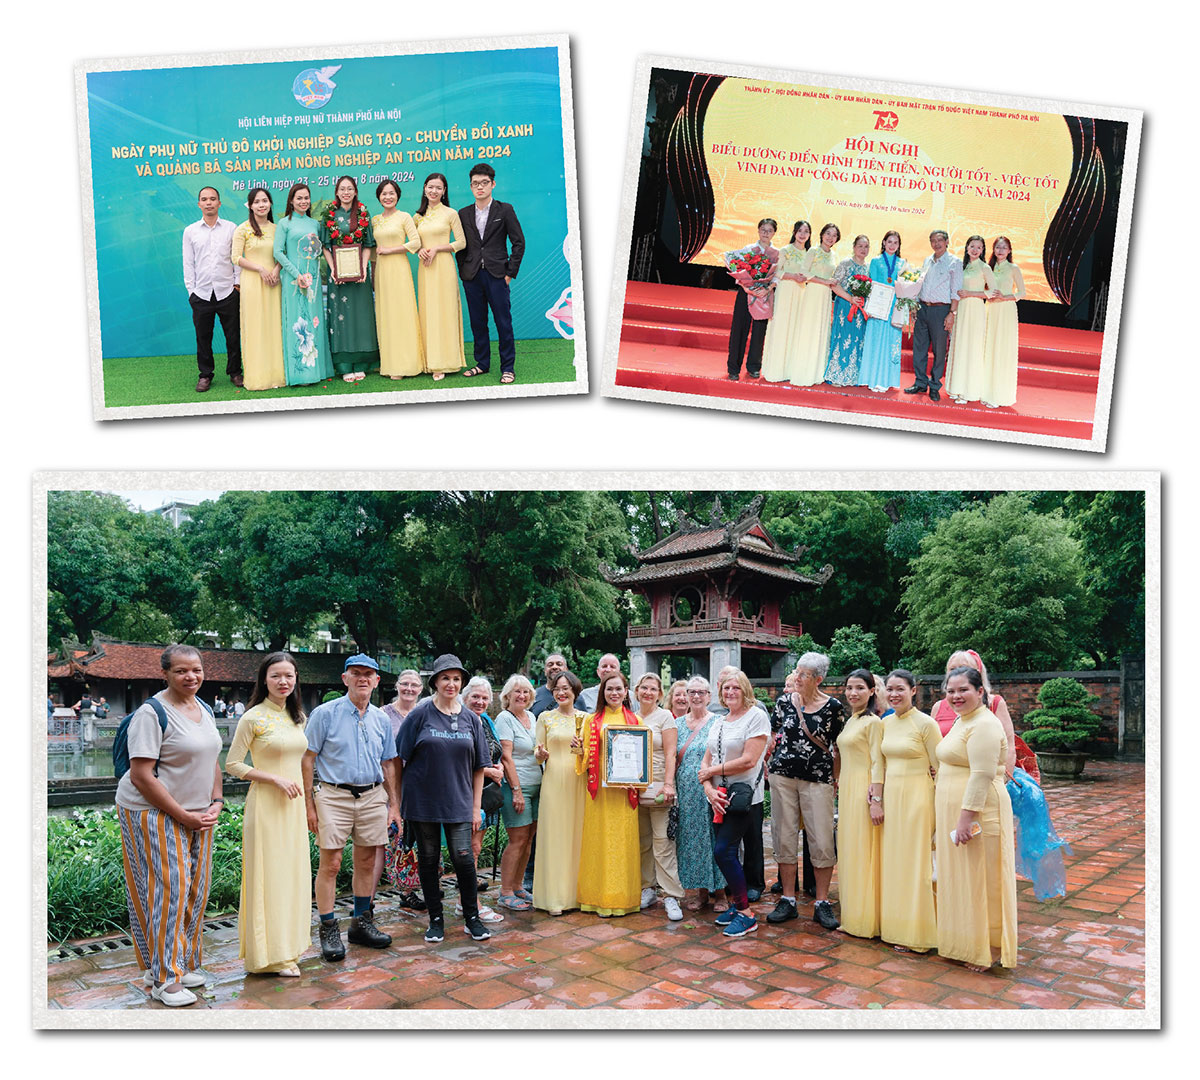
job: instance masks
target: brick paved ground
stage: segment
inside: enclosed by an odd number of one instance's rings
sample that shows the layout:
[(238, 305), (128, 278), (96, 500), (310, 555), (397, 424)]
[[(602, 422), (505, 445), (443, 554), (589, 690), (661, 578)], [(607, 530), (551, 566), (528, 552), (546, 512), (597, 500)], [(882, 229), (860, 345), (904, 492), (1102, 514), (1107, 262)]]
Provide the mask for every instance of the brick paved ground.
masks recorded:
[[(205, 934), (205, 969), (214, 977), (203, 998), (186, 1012), (202, 1009), (668, 1009), (673, 1008), (842, 1009), (1140, 1009), (1145, 1007), (1145, 786), (1142, 766), (1093, 761), (1079, 784), (1047, 783), (1046, 790), (1057, 829), (1072, 842), (1066, 900), (1039, 905), (1027, 882), (1019, 881), (1020, 961), (1017, 969), (979, 975), (935, 956), (899, 955), (886, 945), (824, 930), (805, 918), (774, 927), (764, 921), (770, 902), (756, 904), (760, 928), (754, 936), (729, 941), (711, 924), (712, 914), (669, 924), (660, 906), (621, 919), (603, 920), (580, 912), (556, 918), (542, 913), (508, 913), (490, 941), (476, 944), (462, 935), (461, 924), (448, 910), (447, 939), (440, 947), (423, 943), (424, 917), (384, 903), (377, 917), (394, 944), (381, 952), (350, 946), (345, 963), (327, 966), (315, 948), (301, 961), (301, 979), (247, 976), (237, 958), (237, 923), (224, 919)], [(48, 965), (48, 1004), (51, 1009), (165, 1009), (146, 994), (130, 946), (124, 946)]]

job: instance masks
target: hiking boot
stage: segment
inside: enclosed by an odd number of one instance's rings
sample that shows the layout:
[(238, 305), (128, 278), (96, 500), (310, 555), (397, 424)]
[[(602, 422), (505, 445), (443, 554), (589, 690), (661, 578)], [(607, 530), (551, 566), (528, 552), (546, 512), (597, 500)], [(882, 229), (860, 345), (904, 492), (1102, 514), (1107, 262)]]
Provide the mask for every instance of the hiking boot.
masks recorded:
[(377, 927), (374, 922), (373, 912), (368, 910), (360, 916), (351, 919), (347, 936), (350, 943), (380, 949), (388, 947), (392, 943), (392, 938)]
[(776, 904), (772, 912), (767, 915), (767, 922), (775, 924), (798, 918), (798, 912), (794, 902), (782, 897)]
[(345, 947), (341, 938), (338, 922), (334, 920), (319, 922), (319, 936), (323, 959), (327, 961), (342, 961), (345, 956)]
[(464, 931), (475, 941), (481, 941), (489, 939), (491, 934), (481, 920), (478, 915), (473, 915), (465, 919)]
[(837, 918), (834, 914), (831, 904), (827, 901), (819, 901), (814, 904), (813, 919), (823, 927), (829, 930), (837, 930), (840, 924)]
[(429, 927), (424, 936), (424, 940), (428, 943), (438, 943), (444, 941), (444, 922), (442, 917), (438, 916), (430, 919)]

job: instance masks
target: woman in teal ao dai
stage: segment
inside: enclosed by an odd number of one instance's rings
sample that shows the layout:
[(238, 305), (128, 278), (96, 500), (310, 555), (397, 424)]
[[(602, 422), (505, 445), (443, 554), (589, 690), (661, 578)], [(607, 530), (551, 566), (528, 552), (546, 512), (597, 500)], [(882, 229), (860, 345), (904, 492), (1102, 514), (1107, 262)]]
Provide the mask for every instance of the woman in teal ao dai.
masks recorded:
[(676, 770), (676, 798), (679, 811), (679, 820), (676, 840), (679, 883), (689, 892), (700, 890), (685, 903), (689, 911), (699, 910), (705, 902), (704, 894), (711, 896), (725, 889), (726, 882), (713, 857), (712, 812), (698, 775), (707, 745), (709, 729), (719, 719), (707, 710), (711, 692), (706, 679), (694, 677), (687, 682), (689, 711), (676, 718), (678, 755)]
[(829, 352), (824, 381), (834, 386), (852, 386), (859, 382), (859, 370), (866, 320), (861, 310), (853, 309), (847, 286), (852, 277), (867, 274), (866, 257), (869, 252), (869, 240), (864, 234), (854, 238), (853, 257), (840, 263), (835, 270), (832, 291), (835, 296), (829, 342)]
[[(368, 371), (378, 371), (380, 362), (371, 278), (366, 270), (363, 280), (339, 284), (330, 276), (327, 295), (328, 303), (330, 349), (335, 372), (348, 382), (360, 381)], [(321, 239), (331, 271), (333, 267), (333, 248), (340, 245), (343, 237), (352, 237), (354, 243), (361, 245), (360, 264), (367, 267), (367, 250), (376, 246), (369, 215), (358, 197), (357, 185), (351, 176), (339, 177), (335, 189), (335, 202), (331, 212), (322, 215)]]
[[(864, 331), (862, 354), (857, 384), (866, 386), (876, 393), (900, 387), (902, 328), (892, 325), (890, 320), (895, 304), (894, 296), (887, 318), (869, 320)], [(894, 287), (907, 264), (900, 254), (901, 239), (898, 232), (891, 230), (885, 234), (879, 255), (870, 261), (868, 272), (872, 281)]]
[(333, 376), (320, 273), (323, 251), (317, 222), (309, 216), (311, 194), (307, 185), (297, 184), (288, 193), (285, 216), (276, 226), (274, 256), (280, 267), (282, 290), (282, 335), (286, 381), (289, 386), (317, 383)]

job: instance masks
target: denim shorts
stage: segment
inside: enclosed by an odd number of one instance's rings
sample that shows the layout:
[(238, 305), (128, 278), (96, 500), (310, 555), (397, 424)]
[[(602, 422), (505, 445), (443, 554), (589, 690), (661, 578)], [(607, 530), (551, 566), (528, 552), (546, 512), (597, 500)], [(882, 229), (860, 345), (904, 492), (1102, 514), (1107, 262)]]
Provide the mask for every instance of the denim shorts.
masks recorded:
[(513, 791), (506, 780), (502, 785), (502, 789), (504, 802), (501, 809), (502, 819), (506, 828), (527, 826), (537, 821), (540, 791), (540, 786), (532, 790), (523, 786), (523, 793), (525, 802), (524, 811), (519, 814), (513, 808)]

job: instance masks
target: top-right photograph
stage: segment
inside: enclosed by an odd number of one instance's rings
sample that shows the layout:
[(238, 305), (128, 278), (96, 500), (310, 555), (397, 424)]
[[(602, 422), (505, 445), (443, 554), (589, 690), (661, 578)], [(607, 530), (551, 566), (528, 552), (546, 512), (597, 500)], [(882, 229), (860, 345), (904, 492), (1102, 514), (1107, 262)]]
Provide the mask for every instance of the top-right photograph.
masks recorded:
[(604, 393), (615, 397), (1103, 452), (1106, 444), (1142, 117), (1136, 110), (649, 56), (638, 63), (603, 383)]

